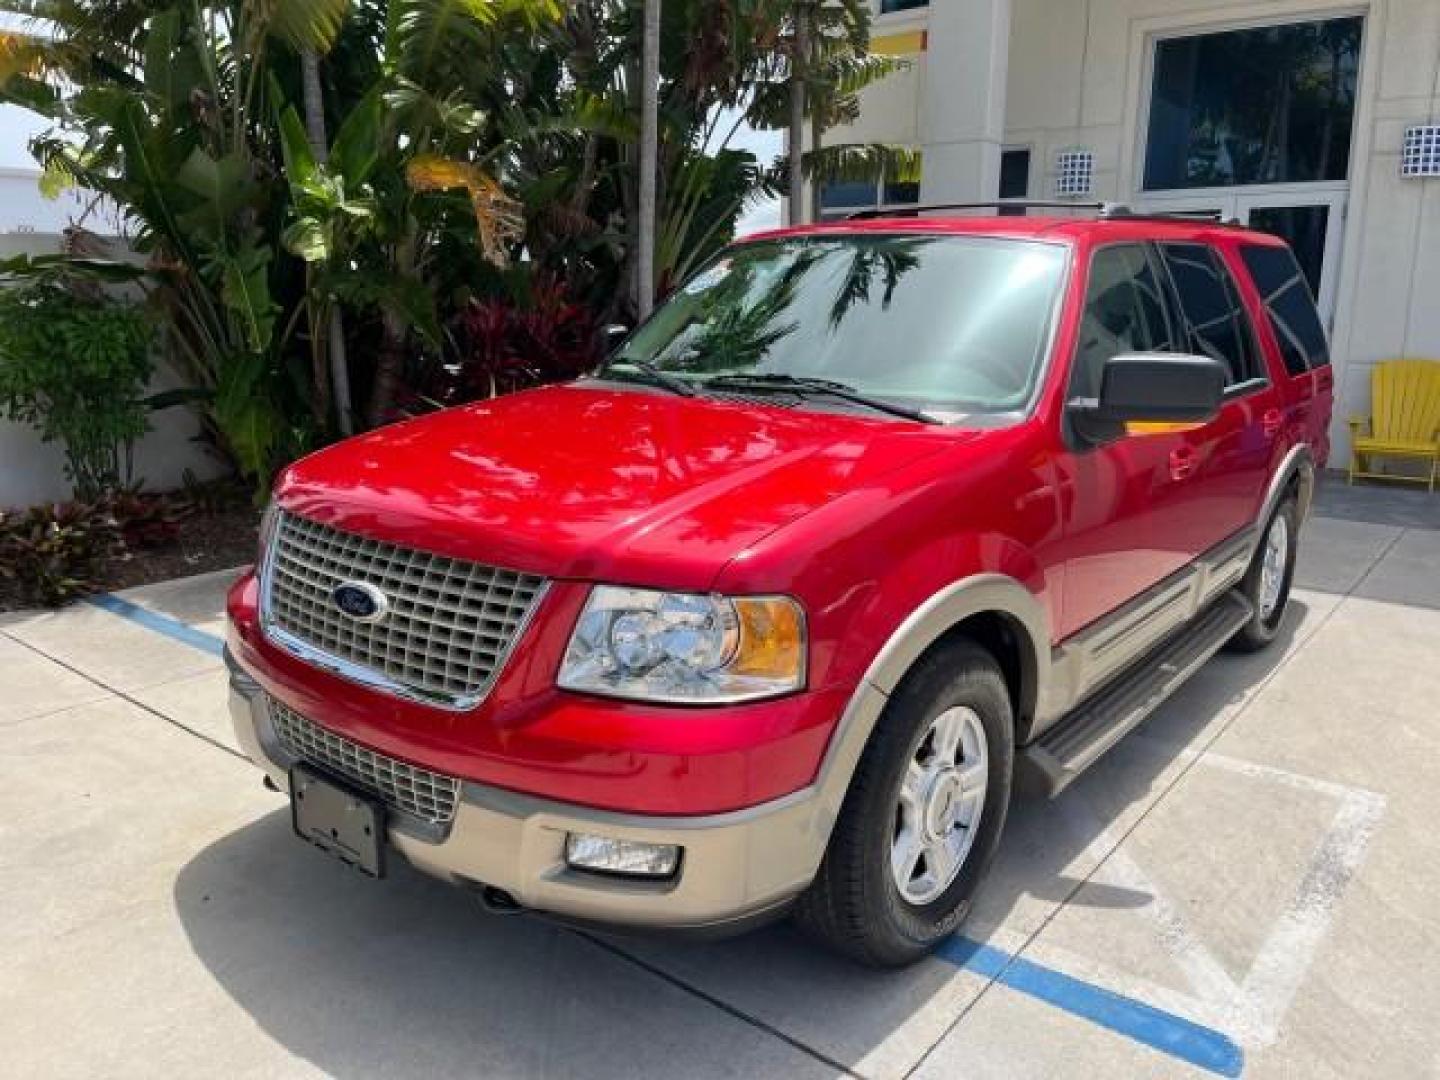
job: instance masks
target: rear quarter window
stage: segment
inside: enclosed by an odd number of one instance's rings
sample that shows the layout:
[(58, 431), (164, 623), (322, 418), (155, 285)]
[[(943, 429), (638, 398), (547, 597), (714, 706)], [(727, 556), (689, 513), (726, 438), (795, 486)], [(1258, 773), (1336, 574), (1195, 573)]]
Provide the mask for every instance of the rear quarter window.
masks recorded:
[(1323, 325), (1302, 270), (1289, 248), (1251, 244), (1241, 246), (1241, 257), (1257, 288), (1278, 341), (1287, 371), (1293, 376), (1330, 364), (1329, 348)]

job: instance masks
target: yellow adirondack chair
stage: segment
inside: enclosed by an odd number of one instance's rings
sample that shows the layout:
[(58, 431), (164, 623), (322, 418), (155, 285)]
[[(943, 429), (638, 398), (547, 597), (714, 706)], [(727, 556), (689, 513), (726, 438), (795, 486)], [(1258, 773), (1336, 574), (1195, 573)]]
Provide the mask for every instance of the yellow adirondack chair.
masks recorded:
[[(1354, 416), (1349, 421), (1352, 437), (1352, 458), (1349, 476), (1351, 484), (1358, 477), (1425, 482), (1433, 492), (1440, 477), (1440, 362), (1420, 359), (1400, 359), (1377, 363), (1372, 372), (1372, 414), (1370, 418)], [(1388, 456), (1429, 461), (1429, 474), (1422, 476), (1405, 476), (1372, 471), (1372, 458)]]

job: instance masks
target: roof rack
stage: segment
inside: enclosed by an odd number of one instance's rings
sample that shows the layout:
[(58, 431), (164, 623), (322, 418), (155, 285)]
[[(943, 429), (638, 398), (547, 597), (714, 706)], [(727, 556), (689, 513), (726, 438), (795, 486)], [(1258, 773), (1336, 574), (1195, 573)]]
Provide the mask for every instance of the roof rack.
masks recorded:
[(923, 204), (886, 208), (869, 208), (853, 212), (845, 216), (847, 221), (869, 220), (894, 217), (915, 217), (927, 212), (942, 211), (1018, 208), (1023, 209), (1057, 209), (1091, 211), (1101, 220), (1208, 222), (1225, 225), (1238, 225), (1236, 220), (1225, 221), (1220, 213), (1203, 211), (1152, 212), (1134, 210), (1126, 204), (1114, 202), (1081, 202), (1052, 200), (999, 199), (983, 201)]
[(966, 210), (1012, 208), (1035, 209), (1067, 209), (1090, 210), (1101, 214), (1110, 204), (1098, 202), (1050, 201), (1022, 199), (999, 199), (985, 201), (925, 204), (917, 204), (898, 207), (865, 209), (853, 212), (844, 219), (851, 221), (890, 217), (913, 217), (925, 212), (944, 210)]
[(1099, 217), (1110, 220), (1208, 222), (1223, 225), (1240, 225), (1237, 219), (1226, 220), (1219, 211), (1137, 211), (1127, 205), (1118, 203), (1107, 203)]

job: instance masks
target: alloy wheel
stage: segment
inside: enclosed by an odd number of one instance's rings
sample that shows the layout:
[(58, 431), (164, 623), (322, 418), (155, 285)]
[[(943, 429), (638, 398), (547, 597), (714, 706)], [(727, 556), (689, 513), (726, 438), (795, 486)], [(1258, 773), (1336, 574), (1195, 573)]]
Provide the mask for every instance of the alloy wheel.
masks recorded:
[(956, 880), (978, 835), (989, 778), (988, 746), (983, 724), (977, 712), (964, 706), (947, 709), (934, 718), (919, 741), (903, 776), (896, 808), (891, 854), (891, 874), (903, 900), (919, 907), (934, 901)]
[(1283, 514), (1276, 514), (1267, 532), (1261, 565), (1260, 586), (1258, 592), (1260, 621), (1267, 623), (1274, 617), (1284, 590), (1290, 545), (1288, 521)]

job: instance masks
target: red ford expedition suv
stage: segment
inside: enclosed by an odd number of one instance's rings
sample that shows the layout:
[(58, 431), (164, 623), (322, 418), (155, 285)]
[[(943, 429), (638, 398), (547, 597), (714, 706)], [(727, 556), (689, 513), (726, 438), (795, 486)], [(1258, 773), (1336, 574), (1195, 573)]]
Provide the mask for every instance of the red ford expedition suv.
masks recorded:
[(1152, 218), (1118, 209), (1083, 218), (885, 218), (770, 233), (732, 245), (659, 308), (593, 377), (437, 413), (346, 441), (296, 463), (278, 479), (257, 565), (229, 593), (231, 704), (241, 743), (275, 788), (289, 791), (296, 832), (377, 877), (396, 853), (421, 870), (478, 891), (489, 904), (600, 924), (726, 931), (790, 912), (825, 942), (872, 965), (912, 962), (959, 926), (996, 850), (1014, 788), (1058, 792), (1223, 646), (1257, 650), (1273, 640), (1286, 608), (1299, 533), (1326, 450), (1332, 383), (1324, 332), (1298, 261), (1277, 238), (1215, 223)]

